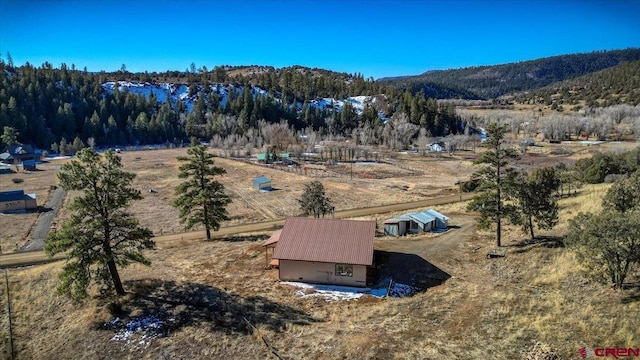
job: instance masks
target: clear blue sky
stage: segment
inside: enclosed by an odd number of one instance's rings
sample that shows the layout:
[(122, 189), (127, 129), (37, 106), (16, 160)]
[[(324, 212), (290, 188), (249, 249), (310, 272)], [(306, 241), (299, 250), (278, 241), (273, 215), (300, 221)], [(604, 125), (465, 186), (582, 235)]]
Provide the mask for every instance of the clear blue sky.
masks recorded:
[(305, 1), (301, 0), (207, 1), (90, 0), (74, 1), (61, 0), (35, 1), (0, 0), (0, 53), (5, 62), (9, 51), (16, 66), (28, 62), (37, 66), (47, 61), (58, 67), (63, 63), (92, 71), (115, 71), (124, 63), (131, 72), (146, 71), (185, 70), (192, 63), (212, 69), (217, 65), (271, 65), (277, 67), (300, 65), (353, 73), (376, 78), (399, 75), (414, 75), (429, 70), (498, 64), (563, 54), (640, 47), (640, 0), (606, 1), (532, 1), (518, 0), (486, 1), (375, 1)]

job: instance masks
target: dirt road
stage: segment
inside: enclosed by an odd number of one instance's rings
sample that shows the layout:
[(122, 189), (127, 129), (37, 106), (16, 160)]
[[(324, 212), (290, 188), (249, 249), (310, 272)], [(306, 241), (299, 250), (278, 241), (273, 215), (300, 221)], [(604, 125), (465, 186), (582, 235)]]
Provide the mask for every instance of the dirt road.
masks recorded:
[[(369, 215), (408, 210), (468, 200), (472, 198), (474, 194), (470, 193), (465, 193), (461, 195), (457, 194), (411, 202), (339, 211), (335, 211), (335, 218), (349, 218)], [(279, 219), (271, 221), (226, 227), (221, 228), (219, 231), (213, 233), (214, 238), (223, 238), (233, 235), (254, 232), (273, 230), (283, 225), (286, 219)], [(0, 268), (24, 266), (52, 261), (41, 251), (34, 251), (32, 252), (16, 253), (0, 255)], [(175, 243), (185, 240), (201, 240), (205, 239), (205, 235), (204, 231), (198, 231), (179, 234), (175, 234), (155, 237), (154, 239), (159, 248)]]

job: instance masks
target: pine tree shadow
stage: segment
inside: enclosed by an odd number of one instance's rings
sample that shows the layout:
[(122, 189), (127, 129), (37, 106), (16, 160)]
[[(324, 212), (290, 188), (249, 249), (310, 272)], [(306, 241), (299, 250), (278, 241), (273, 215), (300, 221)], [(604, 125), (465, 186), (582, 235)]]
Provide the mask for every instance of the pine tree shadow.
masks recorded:
[(635, 302), (640, 302), (640, 280), (635, 282), (629, 282), (623, 285), (622, 288), (625, 293), (621, 300), (622, 304), (627, 304)]
[(230, 236), (218, 238), (219, 239), (212, 239), (212, 241), (221, 240), (219, 241), (232, 242), (250, 242), (263, 241), (269, 238), (269, 235), (264, 234), (260, 234), (258, 235), (234, 236)]
[(541, 237), (537, 237), (533, 239), (526, 239), (508, 246), (510, 247), (514, 247), (519, 249), (514, 251), (516, 253), (524, 253), (529, 251), (536, 247), (555, 248), (565, 248), (564, 237), (552, 236), (543, 236)]
[[(207, 324), (213, 332), (236, 333), (250, 334), (253, 330), (247, 321), (254, 326), (278, 332), (283, 330), (286, 324), (305, 325), (321, 321), (296, 308), (283, 304), (278, 303), (258, 295), (246, 297), (228, 293), (222, 289), (203, 284), (193, 283), (178, 283), (174, 281), (164, 281), (160, 279), (145, 279), (125, 282), (125, 288), (130, 289), (130, 296), (112, 313), (119, 318), (121, 324), (144, 317), (151, 317), (163, 320), (161, 332), (166, 335), (187, 326)], [(109, 324), (99, 323), (96, 328), (113, 329)]]

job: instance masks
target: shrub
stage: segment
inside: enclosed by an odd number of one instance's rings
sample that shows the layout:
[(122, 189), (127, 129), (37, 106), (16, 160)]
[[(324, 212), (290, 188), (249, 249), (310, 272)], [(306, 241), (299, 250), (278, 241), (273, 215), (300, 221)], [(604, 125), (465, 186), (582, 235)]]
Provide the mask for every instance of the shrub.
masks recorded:
[(24, 179), (20, 178), (14, 178), (12, 179), (13, 183), (18, 184), (24, 182)]

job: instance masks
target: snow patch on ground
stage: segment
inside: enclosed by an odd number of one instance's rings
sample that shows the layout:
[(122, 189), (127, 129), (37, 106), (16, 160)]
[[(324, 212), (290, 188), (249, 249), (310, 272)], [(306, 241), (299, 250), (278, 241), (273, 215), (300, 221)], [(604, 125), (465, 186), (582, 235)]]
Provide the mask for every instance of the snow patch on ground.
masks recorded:
[[(155, 315), (148, 315), (132, 319), (126, 323), (117, 317), (112, 321), (105, 324), (106, 328), (116, 331), (110, 340), (120, 342), (125, 347), (133, 350), (144, 349), (148, 347), (153, 339), (169, 335), (169, 331), (168, 322)], [(175, 319), (169, 319), (170, 322)]]
[(300, 289), (296, 291), (295, 295), (301, 298), (321, 297), (328, 301), (356, 300), (366, 295), (377, 297), (383, 297), (387, 296), (396, 298), (409, 296), (415, 293), (417, 289), (411, 286), (393, 282), (389, 289), (389, 280), (381, 282), (383, 286), (375, 288), (363, 288), (333, 285), (312, 284), (296, 282), (280, 282), (280, 284), (293, 286)]

